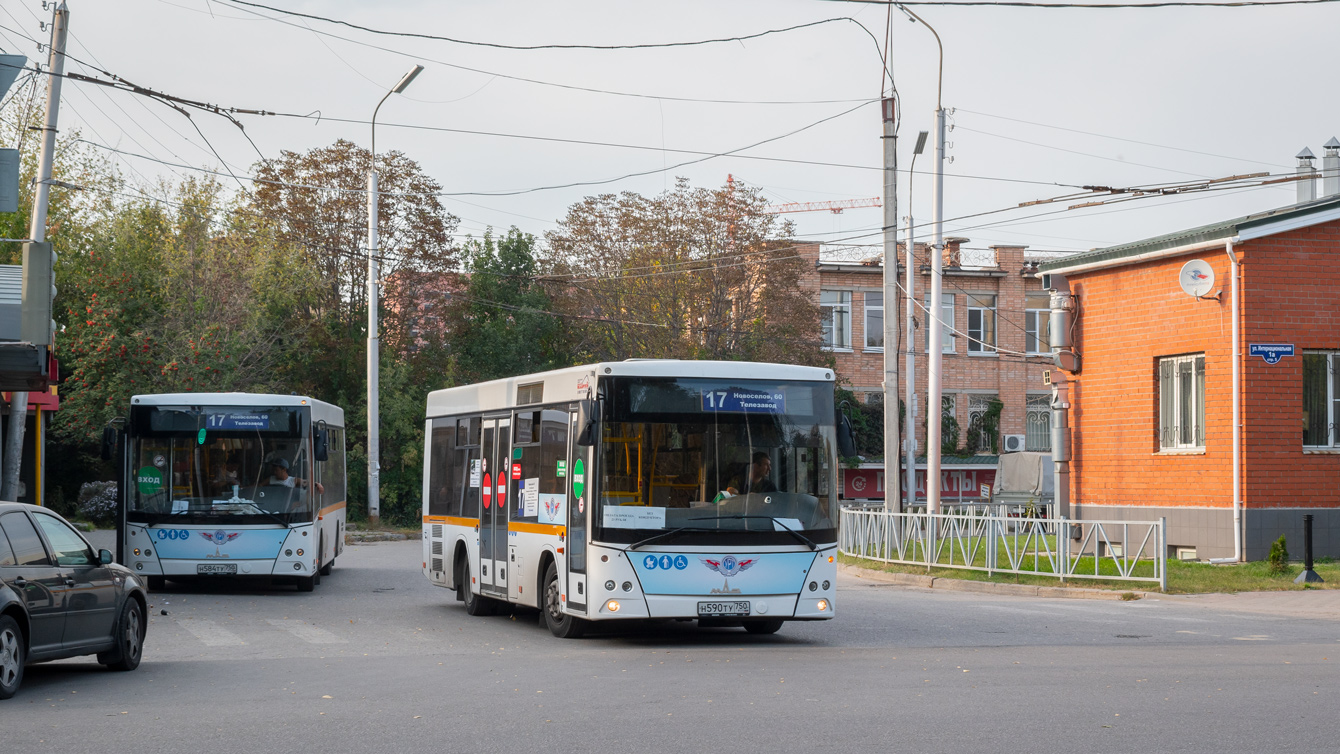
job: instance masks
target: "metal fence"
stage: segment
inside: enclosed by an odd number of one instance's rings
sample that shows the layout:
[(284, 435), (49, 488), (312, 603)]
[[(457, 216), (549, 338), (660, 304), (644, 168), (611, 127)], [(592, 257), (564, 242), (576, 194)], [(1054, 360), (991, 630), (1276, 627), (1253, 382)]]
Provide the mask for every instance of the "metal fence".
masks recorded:
[[(1151, 521), (1068, 520), (1063, 517), (1050, 518), (1010, 515), (1008, 510), (988, 510), (946, 514), (906, 513), (855, 507), (840, 510), (839, 552), (853, 557), (909, 565), (1055, 577), (1062, 582), (1073, 578), (1155, 583), (1166, 592), (1166, 519)], [(1007, 509), (1015, 506), (983, 506)]]

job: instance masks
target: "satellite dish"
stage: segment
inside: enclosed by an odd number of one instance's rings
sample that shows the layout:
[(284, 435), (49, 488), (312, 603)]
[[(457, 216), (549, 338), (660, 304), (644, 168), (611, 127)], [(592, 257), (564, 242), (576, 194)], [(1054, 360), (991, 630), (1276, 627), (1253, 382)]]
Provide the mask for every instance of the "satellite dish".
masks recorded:
[(1179, 280), (1182, 290), (1189, 295), (1199, 298), (1205, 296), (1213, 289), (1215, 282), (1215, 273), (1210, 264), (1200, 259), (1192, 259), (1182, 266), (1179, 276)]

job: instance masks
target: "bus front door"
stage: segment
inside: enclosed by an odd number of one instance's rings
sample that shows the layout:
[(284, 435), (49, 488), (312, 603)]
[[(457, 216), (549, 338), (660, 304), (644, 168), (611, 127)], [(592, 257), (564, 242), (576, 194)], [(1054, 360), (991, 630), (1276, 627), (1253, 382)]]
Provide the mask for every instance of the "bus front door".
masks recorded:
[(508, 509), (507, 504), (508, 477), (510, 472), (510, 419), (484, 419), (481, 451), (484, 461), (482, 506), (480, 524), (480, 591), (505, 597), (507, 590)]

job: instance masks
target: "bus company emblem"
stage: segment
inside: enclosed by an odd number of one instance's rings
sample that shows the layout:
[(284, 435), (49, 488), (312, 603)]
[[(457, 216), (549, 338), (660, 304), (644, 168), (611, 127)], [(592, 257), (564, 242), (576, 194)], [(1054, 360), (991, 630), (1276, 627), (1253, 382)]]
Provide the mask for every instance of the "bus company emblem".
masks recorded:
[(218, 530), (212, 533), (208, 532), (200, 532), (201, 536), (216, 545), (216, 552), (211, 555), (206, 554), (206, 558), (228, 558), (228, 555), (220, 552), (219, 547), (220, 546), (235, 539), (240, 536), (241, 532), (228, 533), (222, 530)]
[(555, 519), (559, 513), (560, 502), (554, 498), (549, 498), (544, 501), (544, 505), (547, 515), (551, 519)]
[(757, 557), (741, 560), (730, 554), (718, 560), (707, 558), (699, 558), (700, 562), (710, 570), (717, 572), (726, 578), (721, 588), (713, 588), (709, 594), (740, 594), (740, 589), (731, 589), (728, 579), (754, 566), (761, 559)]

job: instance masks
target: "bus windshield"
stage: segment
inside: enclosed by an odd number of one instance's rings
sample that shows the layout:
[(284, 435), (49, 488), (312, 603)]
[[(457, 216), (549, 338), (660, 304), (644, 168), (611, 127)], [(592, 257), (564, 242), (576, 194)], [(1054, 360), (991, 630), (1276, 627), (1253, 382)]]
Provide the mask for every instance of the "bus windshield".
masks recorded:
[(303, 440), (304, 415), (297, 408), (209, 407), (158, 407), (133, 407), (130, 426), (131, 475), (127, 512), (128, 521), (151, 524), (164, 523), (293, 524), (312, 521), (315, 514), (314, 496), (303, 486), (309, 477), (307, 444)]
[(690, 544), (698, 533), (702, 542), (721, 542), (710, 534), (730, 532), (732, 542), (780, 543), (797, 541), (787, 532), (801, 532), (809, 541), (835, 541), (833, 387), (828, 383), (672, 378), (617, 378), (610, 381), (601, 436), (599, 492), (595, 522), (604, 541), (632, 543), (668, 530), (684, 529), (684, 536), (670, 541)]

